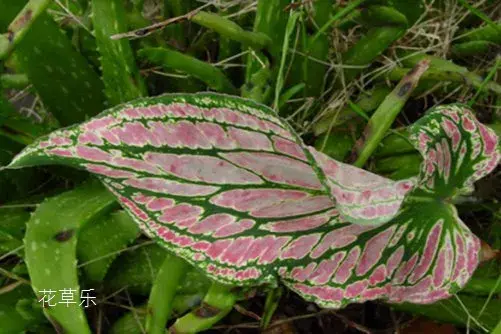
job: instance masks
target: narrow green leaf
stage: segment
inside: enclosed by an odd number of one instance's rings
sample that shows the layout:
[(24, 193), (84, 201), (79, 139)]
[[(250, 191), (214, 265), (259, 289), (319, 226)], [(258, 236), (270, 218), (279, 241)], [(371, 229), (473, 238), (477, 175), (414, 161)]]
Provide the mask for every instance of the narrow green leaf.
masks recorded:
[(354, 165), (360, 167), (364, 165), (370, 156), (376, 149), (380, 142), (384, 137), (386, 133), (410, 96), (412, 92), (417, 85), (420, 78), (426, 71), (429, 65), (429, 61), (423, 60), (412, 69), (408, 73), (385, 99), (372, 116), (364, 130), (364, 134), (355, 148), (353, 152), (352, 161), (355, 160)]
[[(289, 12), (285, 10), (290, 4), (290, 0), (258, 0), (257, 5), (256, 14), (253, 31), (256, 33), (261, 33), (271, 38), (272, 42), (270, 48), (269, 54), (264, 55), (260, 54), (249, 54), (246, 67), (246, 83), (251, 82), (254, 74), (263, 68), (263, 64), (267, 64), (271, 72), (270, 80), (272, 87), (277, 77), (278, 67), (281, 57), (286, 25), (289, 17)], [(263, 98), (258, 101), (264, 101)]]
[[(348, 83), (352, 80), (363, 70), (364, 66), (368, 66), (373, 60), (384, 52), (390, 45), (401, 37), (406, 30), (404, 27), (396, 27), (389, 26), (385, 27), (376, 27), (372, 28), (353, 46), (343, 55), (343, 65), (358, 66), (361, 68), (348, 68), (344, 69), (344, 82)], [(341, 81), (336, 85), (341, 86)]]
[[(84, 57), (73, 48), (70, 41), (57, 25), (46, 13), (42, 13), (38, 18), (34, 20), (31, 27), (16, 47), (14, 54), (18, 60), (25, 74), (26, 74), (40, 96), (45, 106), (49, 109), (62, 125), (67, 125), (84, 120), (99, 113), (104, 107), (103, 85), (99, 78), (86, 61)], [(2, 11), (0, 11), (0, 25), (3, 26), (12, 19), (12, 9), (22, 7), (23, 2), (16, 0), (7, 0), (2, 3)], [(4, 11), (4, 5), (8, 10)]]
[(226, 37), (232, 39), (259, 51), (270, 46), (272, 41), (268, 36), (262, 33), (246, 31), (237, 24), (230, 20), (213, 13), (202, 11), (200, 11), (191, 17), (191, 21), (213, 30)]
[(100, 61), (102, 69), (106, 95), (111, 105), (115, 105), (120, 103), (129, 101), (142, 96), (147, 95), (146, 87), (136, 65), (133, 53), (128, 39), (113, 40), (109, 37), (115, 34), (127, 31), (126, 15), (123, 1), (119, 0), (92, 0), (92, 19), (94, 32), (100, 57)]
[[(79, 305), (81, 293), (78, 282), (76, 264), (76, 247), (78, 231), (81, 226), (91, 219), (108, 210), (114, 205), (115, 199), (97, 183), (92, 182), (74, 190), (49, 199), (42, 203), (36, 210), (27, 224), (26, 236), (24, 240), (25, 248), (25, 259), (27, 264), (33, 290), (37, 296), (37, 300), (44, 300), (44, 314), (67, 333), (90, 333), (83, 310)], [(70, 301), (75, 302), (66, 304), (61, 298), (61, 291), (67, 291)]]
[[(127, 252), (120, 255), (113, 263), (110, 268), (104, 281), (105, 290), (111, 293), (120, 289), (127, 288), (130, 293), (140, 295), (149, 295), (155, 278), (159, 270), (168, 254), (163, 248), (155, 244), (148, 244)], [(198, 270), (190, 270), (186, 275), (182, 282), (178, 285), (177, 290), (178, 295), (190, 295), (204, 293), (207, 289), (209, 285), (208, 279)]]
[(30, 0), (14, 19), (12, 23), (9, 26), (6, 35), (8, 42), (8, 47), (0, 47), (0, 59), (3, 59), (7, 57), (15, 46), (20, 43), (20, 42), (31, 27), (33, 22), (44, 12), (47, 7), (51, 2), (50, 0)]
[(296, 23), (301, 14), (298, 12), (293, 12), (290, 16), (287, 22), (284, 39), (283, 41), (282, 52), (279, 65), (278, 75), (275, 88), (274, 108), (278, 113), (278, 108), (279, 104), (280, 96), (285, 80), (286, 80), (284, 70), (285, 72), (285, 65), (288, 53), (289, 47), (290, 38), (296, 27)]
[(79, 234), (77, 246), (77, 255), (80, 262), (84, 264), (83, 269), (88, 279), (93, 282), (99, 282), (103, 280), (109, 267), (118, 254), (118, 252), (122, 250), (138, 236), (139, 232), (137, 225), (125, 212), (121, 211), (108, 216), (86, 225), (81, 230)]
[(167, 69), (172, 69), (181, 71), (193, 76), (207, 84), (211, 88), (217, 91), (225, 93), (235, 93), (236, 89), (230, 81), (219, 68), (190, 56), (173, 50), (158, 47), (156, 48), (145, 48), (139, 51), (138, 55), (145, 58), (151, 63), (162, 66)]

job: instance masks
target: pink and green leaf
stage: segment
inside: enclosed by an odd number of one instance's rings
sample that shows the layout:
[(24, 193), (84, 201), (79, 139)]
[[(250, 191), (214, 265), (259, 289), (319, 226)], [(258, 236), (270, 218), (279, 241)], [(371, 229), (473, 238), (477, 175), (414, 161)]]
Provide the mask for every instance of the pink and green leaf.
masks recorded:
[(425, 158), (420, 177), (406, 180), (394, 181), (336, 161), (305, 145), (289, 126), (266, 107), (240, 98), (205, 93), (193, 95), (169, 95), (139, 100), (113, 108), (86, 123), (57, 131), (39, 140), (16, 157), (9, 167), (15, 168), (41, 164), (65, 164), (85, 169), (97, 175), (148, 235), (219, 282), (237, 285), (284, 284), (307, 299), (326, 307), (341, 307), (349, 303), (382, 298), (392, 302), (408, 301), (426, 303), (447, 297), (465, 284), (477, 266), (479, 241), (460, 220), (449, 199), (461, 189), (469, 189), (474, 181), (491, 171), (499, 160), (496, 148), (497, 138), (462, 106), (449, 106), (436, 109), (421, 119), (411, 130), (411, 138)]

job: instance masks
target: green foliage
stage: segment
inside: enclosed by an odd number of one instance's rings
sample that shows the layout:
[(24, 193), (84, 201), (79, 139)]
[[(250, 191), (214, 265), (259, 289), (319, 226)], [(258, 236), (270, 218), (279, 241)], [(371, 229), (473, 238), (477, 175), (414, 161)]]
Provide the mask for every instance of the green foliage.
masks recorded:
[(192, 76), (204, 82), (211, 88), (217, 91), (225, 93), (235, 93), (236, 89), (224, 74), (222, 71), (212, 65), (176, 51), (164, 48), (146, 48), (139, 51), (139, 56), (156, 65), (159, 65), (167, 69), (173, 68)]
[[(42, 291), (54, 291), (53, 294), (65, 289), (72, 289), (78, 298), (80, 294), (76, 264), (76, 246), (79, 229), (91, 220), (97, 217), (113, 207), (115, 202), (114, 198), (97, 183), (93, 182), (47, 200), (40, 205), (27, 223), (26, 235), (24, 241), (26, 254), (25, 258), (31, 280), (31, 287), (39, 300), (51, 294)], [(55, 323), (69, 333), (90, 333), (83, 311), (78, 304), (69, 304), (65, 307), (60, 307), (51, 300), (50, 305), (45, 303), (44, 313)]]
[(121, 211), (100, 219), (84, 226), (80, 231), (77, 247), (77, 254), (80, 261), (84, 263), (83, 268), (87, 278), (93, 282), (99, 282), (103, 280), (109, 267), (118, 254), (139, 235), (139, 230), (137, 226), (126, 212)]
[[(70, 41), (57, 25), (46, 13), (40, 15), (32, 24), (30, 28), (15, 48), (14, 54), (24, 72), (34, 86), (44, 103), (63, 126), (81, 121), (100, 112), (104, 106), (103, 85), (97, 74), (90, 67), (83, 56), (73, 48)], [(4, 4), (8, 8), (22, 9), (22, 1), (8, 0), (2, 3), (2, 9), (0, 13), (0, 25), (4, 26), (13, 19), (11, 12), (3, 10)]]
[[(489, 260), (472, 273), (479, 262), (500, 247), (499, 173), (475, 183), (498, 162), (495, 136), (474, 118), (490, 124), (499, 136), (501, 88), (497, 75), (501, 61), (495, 57), (500, 46), (499, 13), (494, 0), (471, 5), (468, 1), (426, 3), (421, 0), (292, 1), (288, 0), (218, 1), (205, 5), (199, 1), (87, 0), (65, 1), (30, 0), (3, 0), (0, 6), (0, 333), (93, 333), (163, 333), (168, 323), (175, 332), (206, 331), (222, 320), (230, 326), (249, 321), (247, 316), (262, 320), (248, 325), (263, 328), (285, 315), (294, 317), (290, 310), (308, 309), (291, 293), (281, 294), (283, 284), (306, 299), (323, 306), (338, 307), (379, 297), (394, 302), (409, 300), (418, 303), (442, 299), (428, 305), (401, 303), (392, 308), (485, 333), (501, 330), (499, 297), (501, 289), (500, 263)], [(206, 195), (182, 196), (151, 190), (164, 181), (175, 182), (178, 191), (186, 185), (218, 187), (218, 192), (261, 190), (259, 201), (267, 204), (266, 191), (305, 192), (308, 198), (327, 198), (334, 206), (311, 213), (294, 213), (309, 204), (306, 198), (293, 205), (285, 199), (280, 205), (289, 205), (283, 217), (256, 217), (254, 212), (214, 204)], [(145, 152), (176, 155), (180, 160), (216, 158), (265, 180), (262, 185), (232, 184), (230, 169), (223, 173), (208, 161), (183, 164), (180, 171), (192, 174), (186, 179), (177, 168), (161, 170), (147, 190), (123, 184), (120, 176), (135, 172), (137, 180), (153, 176), (139, 167), (149, 163)], [(27, 144), (26, 159), (16, 163), (55, 164), (86, 149), (104, 151), (111, 162), (94, 161), (91, 154), (71, 165), (109, 174), (98, 176), (119, 198), (95, 182), (80, 182), (88, 176), (53, 166), (17, 170), (3, 169)], [(212, 230), (192, 231), (181, 215), (187, 204), (204, 210), (197, 223), (213, 215), (234, 215), (236, 224), (250, 218), (255, 224), (249, 230), (222, 237)], [(77, 126), (55, 131), (55, 135), (45, 136), (58, 128), (86, 121), (111, 105), (114, 109), (97, 117), (130, 112), (104, 134), (98, 126), (88, 131)], [(276, 253), (272, 246), (243, 265), (235, 257), (249, 253), (255, 241), (290, 239), (280, 251), (284, 258), (261, 260)], [(40, 290), (74, 289), (77, 304), (42, 307)], [(373, 269), (361, 274), (362, 256), (342, 283), (335, 282), (351, 253), (379, 254)], [(160, 220), (162, 214), (139, 202), (142, 194), (172, 200), (179, 213), (169, 211), (170, 222)], [(179, 142), (140, 146), (132, 144), (156, 138), (145, 136), (140, 127), (150, 128), (155, 123), (169, 129), (158, 138), (176, 138)], [(321, 181), (321, 188), (313, 189), (288, 183), (306, 176), (293, 167), (299, 162)], [(382, 267), (397, 257), (401, 263), (396, 271), (416, 263), (401, 283), (394, 273), (380, 281)], [(133, 114), (168, 108), (173, 100), (189, 105), (175, 110), (176, 116), (137, 119)], [(409, 192), (385, 202), (374, 198), (378, 181), (393, 194), (397, 186), (410, 186)], [(100, 308), (78, 308), (80, 290), (94, 288)], [(431, 65), (409, 89), (406, 74), (423, 59)], [(216, 133), (205, 132), (200, 138), (194, 128), (168, 132), (188, 124), (221, 130), (226, 139), (215, 144)], [(324, 239), (334, 236), (323, 255), (313, 255), (316, 245), (300, 254), (313, 238)], [(296, 226), (302, 221), (312, 225), (325, 218), (324, 224), (292, 232), (269, 231), (270, 226)], [(356, 326), (353, 314), (374, 307), (365, 303), (337, 313)], [(257, 287), (257, 293), (268, 292), (267, 299), (253, 299), (236, 306), (237, 299), (248, 298), (254, 290), (237, 288), (231, 285)], [(432, 105), (465, 101), (475, 112), (475, 118), (466, 106), (451, 105), (423, 113)], [(252, 166), (242, 167), (227, 157), (246, 153)], [(186, 95), (206, 90), (243, 96), (251, 101), (211, 94)], [(374, 240), (398, 231), (380, 250), (373, 250)], [(371, 209), (396, 207), (391, 213), (369, 217)], [(283, 143), (302, 151), (304, 159), (289, 154)], [(235, 271), (253, 269), (260, 273), (255, 280)], [(375, 174), (330, 159), (354, 161)], [(279, 164), (269, 164), (267, 154), (285, 159)], [(198, 108), (208, 108), (204, 115), (187, 115)], [(171, 97), (146, 98), (163, 93), (183, 93)], [(239, 112), (235, 115), (217, 114), (218, 108)], [(302, 329), (317, 320), (293, 323)], [(322, 322), (322, 312), (315, 317), (327, 329), (331, 321)], [(227, 247), (232, 245), (223, 257), (213, 255)], [(198, 252), (189, 251), (192, 241), (197, 242)], [(220, 174), (224, 183), (208, 182)], [(290, 180), (276, 180), (282, 175), (294, 175)], [(279, 119), (269, 107), (279, 111), (285, 120)], [(249, 114), (258, 117), (257, 126), (248, 118)], [(239, 143), (222, 148), (230, 139)], [(130, 144), (115, 145), (117, 138)], [(352, 193), (357, 203), (348, 203)], [(489, 243), (494, 250), (483, 249)]]
[(92, 0), (92, 15), (94, 34), (97, 44), (97, 49), (100, 55), (100, 60), (106, 96), (111, 105), (114, 105), (132, 100), (139, 97), (146, 95), (146, 88), (137, 68), (133, 53), (128, 40), (123, 39), (119, 40), (112, 40), (111, 36), (115, 34), (125, 32), (127, 28), (125, 8), (120, 0)]

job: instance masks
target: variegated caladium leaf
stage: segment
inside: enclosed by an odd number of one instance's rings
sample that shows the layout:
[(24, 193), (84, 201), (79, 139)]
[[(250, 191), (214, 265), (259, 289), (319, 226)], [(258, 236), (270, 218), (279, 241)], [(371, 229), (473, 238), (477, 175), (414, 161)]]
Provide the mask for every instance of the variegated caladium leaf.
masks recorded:
[(459, 189), (469, 188), (475, 180), (490, 172), (499, 160), (496, 136), (484, 126), (464, 106), (446, 106), (431, 111), (411, 128), (411, 138), (425, 158), (419, 178), (395, 182), (334, 160), (303, 144), (291, 128), (267, 107), (240, 98), (205, 93), (192, 95), (169, 95), (139, 100), (113, 108), (83, 124), (54, 132), (25, 149), (11, 164), (12, 168), (43, 164), (66, 164), (85, 169), (97, 175), (147, 234), (218, 281), (236, 285), (275, 285), (280, 281), (307, 299), (325, 307), (339, 308), (349, 303), (382, 298), (392, 302), (409, 301), (419, 303), (431, 302), (448, 296), (466, 283), (478, 263), (479, 241), (460, 220), (450, 200)]

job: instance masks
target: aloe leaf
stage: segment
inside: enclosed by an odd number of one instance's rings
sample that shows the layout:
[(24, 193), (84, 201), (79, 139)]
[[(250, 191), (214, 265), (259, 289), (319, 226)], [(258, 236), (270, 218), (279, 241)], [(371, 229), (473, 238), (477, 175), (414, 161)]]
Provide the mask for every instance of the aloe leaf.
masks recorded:
[(381, 144), (374, 153), (373, 156), (377, 158), (392, 156), (397, 154), (401, 154), (415, 152), (415, 148), (411, 143), (408, 138), (408, 131), (403, 131), (405, 132), (399, 131), (401, 132), (392, 133), (385, 137), (381, 142)]
[(128, 243), (132, 242), (139, 234), (138, 228), (127, 213), (121, 211), (110, 215), (104, 218), (86, 225), (80, 232), (77, 245), (77, 254), (81, 263), (84, 263), (83, 269), (88, 279), (93, 282), (98, 282), (102, 281), (109, 267), (120, 251), (124, 249)]
[(493, 43), (488, 41), (469, 41), (467, 42), (459, 43), (455, 44), (451, 47), (451, 51), (454, 56), (458, 57), (462, 57), (473, 56), (487, 53), (497, 45)]
[[(113, 196), (106, 192), (99, 183), (91, 182), (71, 191), (49, 199), (42, 203), (36, 210), (27, 224), (25, 240), (25, 259), (27, 264), (33, 290), (37, 296), (37, 300), (44, 300), (44, 312), (51, 321), (68, 333), (90, 333), (83, 310), (80, 306), (80, 289), (78, 283), (76, 264), (76, 247), (78, 230), (84, 224), (93, 218), (112, 208), (115, 202)], [(70, 301), (75, 303), (65, 303), (60, 294), (65, 290), (72, 296)]]
[[(103, 85), (99, 78), (86, 61), (84, 57), (73, 48), (70, 41), (48, 14), (42, 13), (38, 18), (34, 20), (30, 28), (16, 47), (13, 53), (44, 103), (62, 125), (67, 125), (84, 120), (89, 117), (93, 116), (103, 109), (104, 105)], [(2, 3), (2, 11), (0, 11), (0, 26), (3, 26), (12, 19), (12, 9), (22, 8), (23, 2), (16, 0), (7, 0)]]
[(501, 28), (501, 24), (498, 24), (497, 27), (487, 24), (487, 25), (462, 32), (460, 36), (457, 36), (457, 40), (458, 42), (484, 41), (491, 42), (495, 44), (501, 44), (501, 33), (500, 35)]
[[(0, 169), (0, 189), (8, 189), (8, 191), (0, 191), (0, 203), (5, 203), (26, 198), (31, 193), (33, 189), (39, 186), (44, 180), (44, 176), (39, 169), (30, 169), (16, 171), (2, 170)], [(5, 137), (0, 134), (0, 166), (8, 164), (11, 160), (23, 147), (22, 145)]]
[(276, 285), (281, 281), (306, 299), (327, 307), (341, 307), (349, 303), (382, 298), (392, 302), (410, 301), (418, 303), (428, 303), (447, 297), (465, 284), (478, 264), (479, 241), (458, 218), (451, 200), (453, 196), (471, 188), (473, 183), (491, 171), (498, 164), (497, 139), (493, 131), (478, 122), (467, 106), (451, 105), (434, 109), (412, 126), (410, 139), (424, 158), (419, 177), (395, 182), (349, 165), (338, 162), (304, 145), (294, 131), (269, 108), (241, 98), (205, 93), (192, 95), (167, 95), (140, 100), (113, 108), (85, 123), (55, 132), (36, 141), (13, 160), (10, 168), (57, 163), (85, 169), (97, 175), (133, 217), (143, 230), (165, 247), (220, 283), (243, 286), (262, 284)]
[[(125, 253), (119, 256), (112, 264), (104, 281), (105, 290), (109, 292), (117, 291), (126, 287), (130, 293), (137, 295), (149, 295), (154, 280), (157, 275), (160, 268), (165, 261), (166, 257), (170, 257), (165, 249), (155, 244), (149, 244)], [(209, 285), (209, 280), (198, 270), (190, 269), (177, 288), (178, 295), (188, 295), (204, 293), (207, 289)]]
[(137, 68), (132, 50), (128, 39), (113, 40), (109, 37), (115, 34), (127, 31), (126, 15), (123, 1), (117, 0), (92, 0), (92, 15), (94, 34), (96, 38), (97, 46), (100, 56), (100, 61), (102, 69), (106, 95), (111, 105), (115, 105), (124, 102), (146, 95), (146, 88)]
[(352, 134), (346, 131), (336, 130), (331, 132), (328, 134), (326, 133), (318, 137), (315, 143), (315, 148), (319, 151), (339, 161), (343, 161), (350, 152), (354, 145), (355, 141)]
[(408, 26), (409, 22), (408, 23), (407, 17), (398, 10), (391, 7), (376, 5), (372, 5), (363, 10), (361, 14), (361, 19), (363, 23), (372, 26)]
[(30, 0), (14, 19), (9, 26), (6, 35), (8, 42), (8, 47), (0, 49), (0, 59), (5, 58), (12, 50), (22, 39), (30, 28), (32, 24), (36, 19), (40, 15), (44, 12), (47, 7), (51, 2), (50, 0)]
[[(345, 65), (356, 66), (368, 66), (373, 60), (384, 52), (389, 46), (400, 38), (405, 33), (406, 28), (402, 26), (387, 26), (383, 27), (374, 27), (368, 30), (366, 34), (342, 56)], [(347, 83), (354, 79), (364, 68), (349, 68), (344, 70), (344, 80)]]

